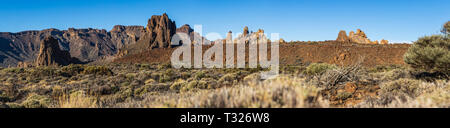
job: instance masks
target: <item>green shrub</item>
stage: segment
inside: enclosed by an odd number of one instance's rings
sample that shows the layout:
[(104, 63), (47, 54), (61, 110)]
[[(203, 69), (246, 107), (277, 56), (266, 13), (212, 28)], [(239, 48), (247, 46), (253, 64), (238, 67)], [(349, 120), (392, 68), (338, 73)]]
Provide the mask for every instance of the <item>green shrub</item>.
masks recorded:
[(164, 70), (168, 69), (172, 67), (170, 63), (165, 63), (161, 64), (157, 66), (158, 70)]
[(134, 94), (133, 88), (132, 88), (128, 86), (122, 86), (121, 88), (120, 86), (120, 90), (119, 92), (115, 94), (119, 101), (123, 101), (130, 98), (134, 97), (133, 93)]
[(139, 65), (141, 70), (144, 69), (151, 69), (151, 65), (149, 64), (141, 64)]
[(166, 70), (162, 75), (162, 76), (159, 77), (159, 82), (163, 83), (165, 82), (169, 82), (175, 79), (176, 78), (175, 75), (176, 75), (174, 70), (170, 69)]
[(157, 82), (153, 79), (152, 78), (145, 80), (145, 82), (143, 83), (148, 84), (154, 83)]
[(10, 108), (24, 108), (24, 106), (20, 104), (11, 102), (12, 103), (6, 103), (6, 105)]
[(45, 108), (49, 107), (49, 104), (50, 106), (51, 101), (48, 97), (40, 95), (35, 94), (31, 94), (25, 99), (27, 100), (23, 101), (21, 105), (25, 107), (26, 108)]
[(10, 97), (5, 94), (1, 91), (0, 92), (0, 102), (9, 102), (10, 101)]
[(440, 35), (434, 35), (432, 36), (426, 36), (419, 39), (408, 49), (404, 56), (404, 61), (413, 68), (417, 70), (425, 71), (430, 72), (435, 72), (450, 73), (450, 38)]
[(215, 89), (220, 87), (220, 86), (217, 81), (218, 80), (216, 80), (212, 78), (203, 78), (197, 82), (199, 82), (201, 84), (205, 83), (207, 85), (207, 89)]
[(377, 66), (368, 69), (368, 72), (374, 73), (375, 72), (385, 72), (397, 69), (403, 69), (405, 68), (399, 65), (375, 65)]
[(81, 73), (83, 70), (84, 72), (84, 66), (79, 64), (70, 64), (70, 65), (62, 67), (61, 70), (66, 73), (73, 76), (74, 75)]
[(185, 86), (186, 82), (185, 80), (181, 79), (180, 79), (176, 81), (170, 86), (171, 91), (172, 90), (177, 90), (177, 91), (181, 89)]
[(421, 82), (419, 80), (407, 79), (402, 79), (404, 78), (390, 82), (382, 84), (380, 88), (381, 88), (380, 94), (384, 95), (387, 94), (395, 96), (404, 96), (415, 97), (419, 95), (420, 95), (420, 86)]
[(255, 73), (248, 75), (243, 78), (243, 83), (246, 84), (256, 84), (260, 82), (261, 80), (261, 78), (260, 73)]
[(194, 80), (195, 81), (192, 81), (188, 83), (187, 84), (186, 88), (185, 90), (200, 89), (207, 89), (208, 87), (208, 83), (205, 81), (201, 81), (203, 80), (198, 81)]
[(205, 77), (206, 77), (206, 71), (198, 71), (197, 73), (196, 71), (195, 78), (195, 79), (199, 80)]
[(85, 68), (82, 73), (85, 74), (103, 75), (113, 75), (113, 72), (111, 71), (112, 70), (104, 66), (89, 66)]
[(219, 83), (223, 85), (230, 85), (234, 83), (236, 80), (237, 82), (238, 74), (236, 73), (230, 73), (226, 74), (219, 79), (218, 82)]
[(24, 68), (6, 68), (4, 69), (3, 70), (3, 71), (13, 73), (23, 73), (25, 71)]
[(37, 68), (33, 68), (29, 70), (28, 69), (28, 73), (35, 77), (48, 76), (57, 76), (61, 74), (61, 73), (56, 70), (55, 68), (49, 67), (35, 67)]
[(314, 63), (310, 64), (307, 68), (306, 66), (306, 70), (304, 70), (304, 74), (311, 75), (319, 75), (327, 71), (328, 70), (334, 69), (338, 68), (334, 65), (323, 63)]
[(345, 100), (351, 97), (353, 94), (349, 92), (341, 92), (337, 94), (336, 98), (340, 100)]
[(401, 78), (406, 78), (410, 77), (410, 73), (405, 69), (395, 69), (385, 72), (381, 73), (383, 74), (383, 77), (381, 79), (385, 81), (390, 81), (397, 80)]

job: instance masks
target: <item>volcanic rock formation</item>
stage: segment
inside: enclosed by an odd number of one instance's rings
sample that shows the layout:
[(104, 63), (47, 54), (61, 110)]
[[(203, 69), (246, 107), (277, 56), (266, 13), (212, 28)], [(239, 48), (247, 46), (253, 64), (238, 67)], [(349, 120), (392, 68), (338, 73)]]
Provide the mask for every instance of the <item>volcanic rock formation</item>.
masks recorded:
[(104, 56), (113, 55), (117, 53), (118, 49), (126, 45), (133, 44), (137, 42), (141, 36), (142, 31), (144, 31), (144, 26), (121, 26), (119, 25), (114, 27), (110, 32), (102, 29), (79, 29), (69, 28), (68, 30), (48, 29), (40, 31), (25, 31), (16, 33), (4, 32), (0, 32), (0, 67), (16, 66), (20, 62), (29, 62), (34, 61), (37, 57), (41, 43), (46, 37), (51, 36), (59, 41), (62, 50), (69, 51), (72, 56), (78, 58), (79, 60), (87, 62), (96, 60)]
[(50, 36), (43, 39), (45, 40), (41, 42), (40, 47), (39, 53), (37, 58), (35, 61), (35, 65), (38, 66), (48, 66), (67, 65), (73, 63), (78, 63), (80, 62), (76, 59), (71, 57), (69, 52), (61, 50), (59, 46), (58, 40)]
[(176, 32), (176, 26), (175, 22), (168, 18), (168, 16), (165, 12), (162, 16), (158, 16), (156, 15), (152, 16), (147, 25), (146, 32), (146, 37), (150, 37), (150, 42), (143, 42), (146, 43), (150, 43), (152, 48), (155, 47), (160, 47), (158, 48), (166, 47), (170, 47), (170, 44), (171, 38)]
[(189, 26), (191, 25), (186, 24), (182, 26), (181, 27), (176, 29), (176, 32), (179, 33), (184, 33), (188, 34), (191, 40), (195, 39), (194, 38), (194, 34), (195, 36), (194, 30)]
[[(347, 35), (345, 31), (343, 30), (340, 31), (336, 40), (336, 41), (343, 42), (351, 42), (361, 44), (379, 44), (379, 42), (377, 41), (371, 41), (363, 31), (359, 29), (357, 29), (356, 33), (352, 31), (350, 32), (348, 36)], [(381, 44), (388, 44), (388, 41), (383, 39), (381, 42)]]
[[(94, 29), (90, 28), (86, 29), (79, 29), (69, 28), (68, 30), (48, 29), (40, 31), (25, 31), (16, 33), (4, 32), (0, 32), (0, 67), (17, 66), (20, 62), (20, 66), (29, 65), (24, 62), (31, 62), (35, 60), (39, 51), (40, 44), (44, 39), (46, 37), (51, 36), (59, 41), (61, 49), (70, 52), (71, 56), (75, 57), (84, 62), (89, 62), (96, 61), (102, 58), (117, 55), (121, 50), (124, 54), (129, 52), (133, 53), (137, 53), (144, 50), (161, 47), (170, 47), (171, 36), (176, 32), (175, 23), (168, 18), (167, 13), (160, 16), (152, 16), (146, 27), (142, 26), (127, 26), (117, 25), (109, 32), (103, 29)], [(187, 30), (192, 39), (193, 35), (192, 29), (187, 25), (184, 25), (179, 30), (183, 31)], [(142, 45), (133, 46), (138, 42)]]
[(346, 31), (342, 30), (339, 32), (337, 39), (336, 40), (336, 41), (345, 42), (350, 42), (350, 38), (347, 36)]
[[(144, 51), (153, 49), (154, 48), (169, 48), (171, 47), (170, 42), (172, 37), (176, 32), (176, 26), (175, 21), (170, 20), (166, 13), (162, 14), (164, 15), (155, 15), (150, 18), (141, 38), (135, 44), (129, 45), (124, 48), (119, 50), (118, 56), (120, 57), (129, 54), (135, 54), (140, 53)], [(185, 29), (187, 28), (182, 28)]]

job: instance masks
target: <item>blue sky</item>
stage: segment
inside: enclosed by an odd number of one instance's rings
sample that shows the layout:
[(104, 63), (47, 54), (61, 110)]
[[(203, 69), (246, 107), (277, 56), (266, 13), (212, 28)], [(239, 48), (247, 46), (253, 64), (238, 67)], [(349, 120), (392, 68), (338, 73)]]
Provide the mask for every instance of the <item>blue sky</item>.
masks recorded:
[(217, 32), (224, 36), (228, 31), (241, 32), (244, 26), (249, 26), (250, 30), (255, 31), (259, 28), (263, 28), (266, 33), (280, 33), (281, 38), (288, 40), (334, 40), (340, 30), (350, 31), (359, 28), (366, 32), (371, 40), (385, 39), (398, 42), (403, 41), (413, 41), (422, 36), (434, 34), (438, 34), (443, 23), (450, 20), (450, 0), (444, 0), (207, 0), (105, 0), (0, 0), (0, 32), (17, 32), (27, 30), (40, 30), (48, 28), (66, 29), (71, 27), (78, 28), (94, 28), (110, 30), (115, 25), (146, 25), (148, 19), (153, 15), (159, 15), (166, 12), (170, 18), (176, 21), (178, 27), (184, 24), (194, 25), (199, 24), (203, 25), (203, 33)]

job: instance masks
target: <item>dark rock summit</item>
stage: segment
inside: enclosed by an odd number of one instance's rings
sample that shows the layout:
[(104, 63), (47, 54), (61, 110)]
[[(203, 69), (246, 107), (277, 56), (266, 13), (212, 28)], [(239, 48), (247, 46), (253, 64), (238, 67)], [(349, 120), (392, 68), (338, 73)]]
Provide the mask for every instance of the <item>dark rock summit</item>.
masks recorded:
[(141, 42), (145, 43), (149, 43), (151, 48), (157, 48), (155, 47), (161, 48), (166, 47), (170, 47), (169, 43), (170, 45), (171, 38), (176, 32), (176, 26), (175, 21), (170, 20), (165, 12), (163, 15), (159, 16), (156, 15), (152, 16), (147, 25), (146, 30), (145, 37), (149, 40), (144, 40)]
[(194, 30), (189, 26), (191, 25), (186, 24), (184, 25), (179, 28), (177, 28), (176, 32), (179, 33), (185, 33), (189, 36), (191, 40), (194, 40), (195, 33)]

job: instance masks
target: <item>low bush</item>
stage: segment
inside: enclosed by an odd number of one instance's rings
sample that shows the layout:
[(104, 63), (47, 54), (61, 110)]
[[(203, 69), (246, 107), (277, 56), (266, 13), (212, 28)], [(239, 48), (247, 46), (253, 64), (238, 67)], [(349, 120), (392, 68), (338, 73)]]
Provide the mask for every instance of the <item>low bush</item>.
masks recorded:
[(316, 76), (314, 81), (316, 85), (327, 88), (335, 87), (336, 85), (351, 81), (353, 82), (357, 82), (363, 77), (367, 76), (366, 71), (358, 64), (359, 65), (354, 65), (346, 67), (343, 67), (332, 70), (327, 70), (324, 74), (323, 72), (320, 76)]
[(50, 106), (51, 105), (51, 101), (50, 98), (49, 98), (45, 96), (35, 94), (31, 94), (26, 98), (27, 99), (20, 104), (26, 108), (46, 108)]
[(230, 85), (236, 82), (238, 78), (238, 74), (236, 73), (229, 73), (227, 74), (226, 74), (219, 79), (218, 82), (219, 84), (226, 85)]
[(113, 72), (108, 67), (102, 66), (87, 66), (82, 72), (83, 74), (87, 74), (102, 75), (113, 75)]
[(420, 82), (419, 80), (407, 79), (401, 79), (385, 83), (380, 86), (381, 89), (380, 94), (384, 95), (389, 93), (396, 96), (404, 96), (415, 97), (419, 95), (420, 95), (420, 89), (419, 84), (420, 86)]
[(334, 69), (338, 68), (334, 65), (323, 63), (313, 63), (306, 67), (305, 71), (304, 69), (304, 74), (311, 75), (319, 75), (326, 72), (328, 70)]
[(179, 91), (180, 90), (186, 85), (186, 81), (182, 79), (179, 79), (173, 83), (170, 87), (171, 90)]
[(23, 73), (25, 71), (24, 68), (6, 68), (1, 71), (3, 71), (13, 73)]
[(62, 67), (61, 70), (66, 73), (72, 76), (75, 75), (76, 75), (82, 72), (83, 70), (84, 72), (84, 66), (79, 64), (70, 64), (70, 65)]
[(432, 36), (426, 36), (419, 39), (408, 49), (404, 56), (404, 61), (413, 68), (417, 70), (431, 72), (441, 72), (446, 74), (450, 74), (450, 38), (445, 36), (439, 35), (434, 35)]

